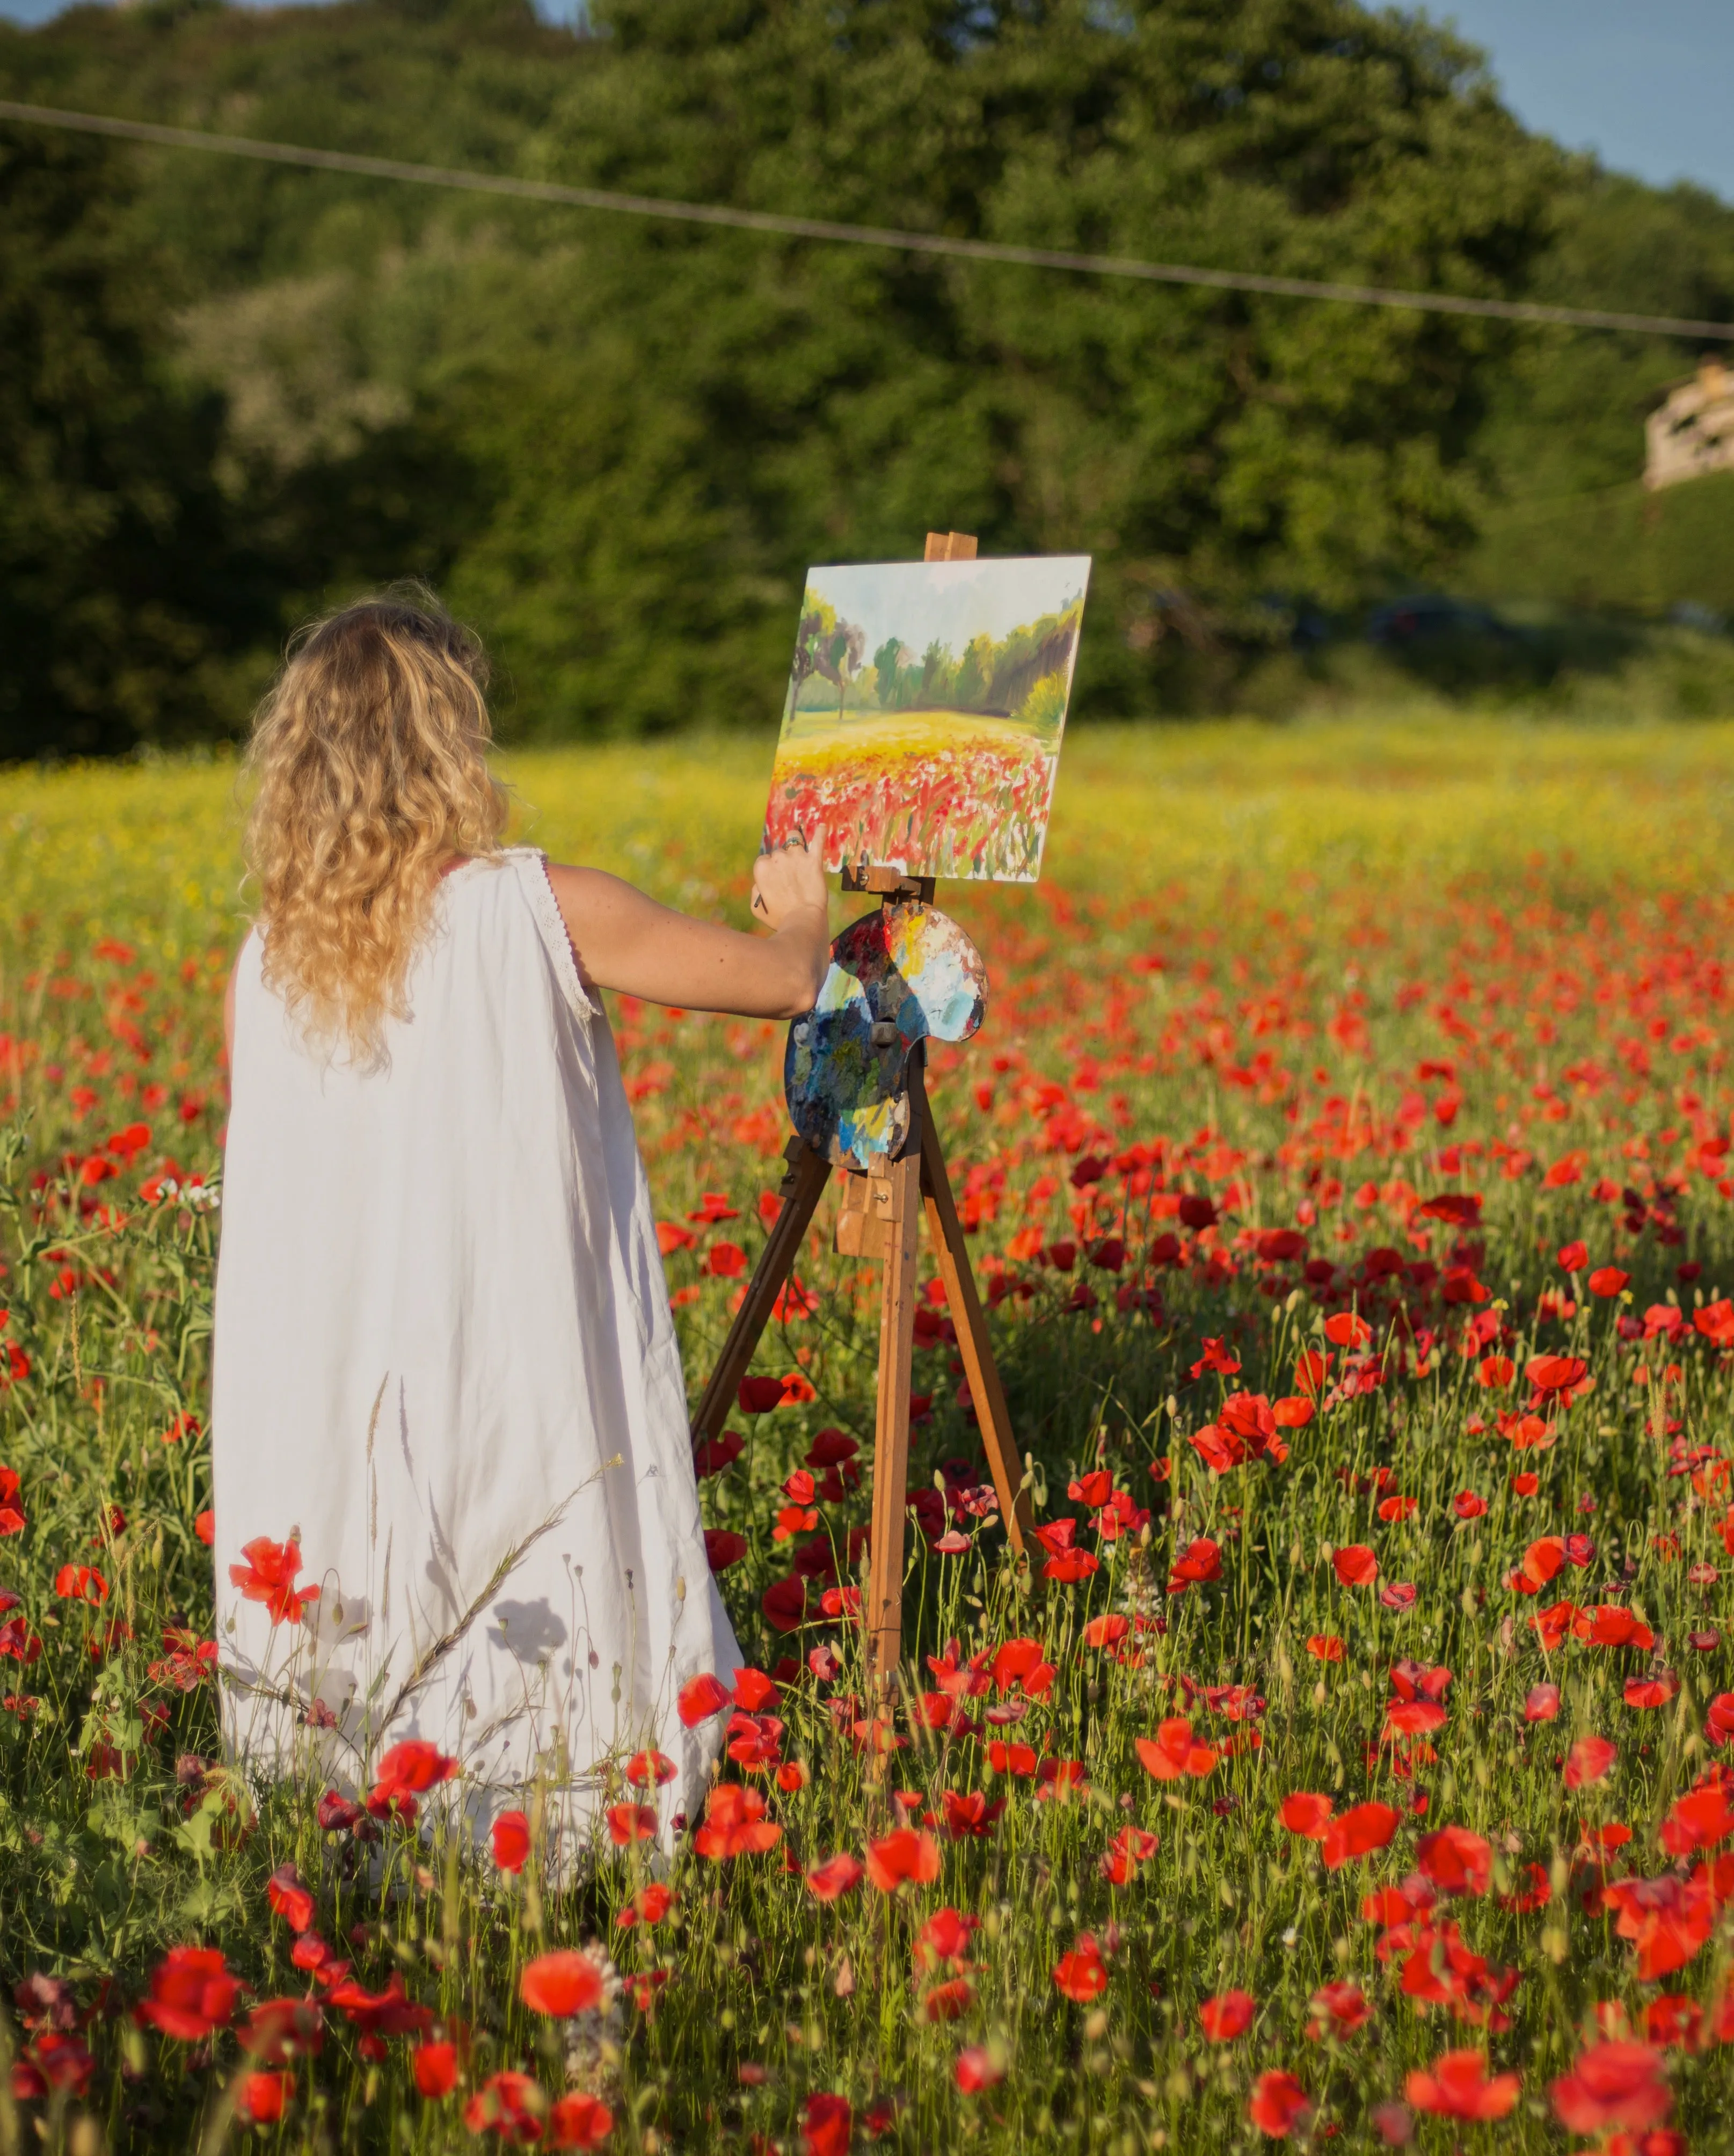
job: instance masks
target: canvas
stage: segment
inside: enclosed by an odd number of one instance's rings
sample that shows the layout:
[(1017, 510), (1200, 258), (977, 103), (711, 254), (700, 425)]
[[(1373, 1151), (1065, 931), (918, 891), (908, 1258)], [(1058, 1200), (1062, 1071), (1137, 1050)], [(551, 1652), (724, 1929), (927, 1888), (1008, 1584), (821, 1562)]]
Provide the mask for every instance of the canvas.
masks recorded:
[(765, 826), (767, 847), (823, 826), (829, 834), (826, 866), (875, 865), (941, 878), (1032, 881), (1039, 874), (1076, 656), (1090, 562), (1088, 556), (816, 567), (808, 576)]

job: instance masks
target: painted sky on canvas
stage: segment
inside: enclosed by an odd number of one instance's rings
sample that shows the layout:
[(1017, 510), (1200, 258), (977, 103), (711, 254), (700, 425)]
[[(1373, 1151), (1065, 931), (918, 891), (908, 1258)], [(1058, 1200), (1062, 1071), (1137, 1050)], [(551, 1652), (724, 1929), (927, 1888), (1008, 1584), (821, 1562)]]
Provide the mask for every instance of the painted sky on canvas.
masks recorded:
[(890, 637), (897, 637), (917, 655), (936, 639), (958, 654), (976, 635), (985, 634), (995, 641), (1080, 598), (1088, 582), (1090, 556), (981, 558), (972, 562), (857, 564), (814, 567), (808, 572), (807, 590), (818, 593), (844, 619), (864, 629), (868, 658)]

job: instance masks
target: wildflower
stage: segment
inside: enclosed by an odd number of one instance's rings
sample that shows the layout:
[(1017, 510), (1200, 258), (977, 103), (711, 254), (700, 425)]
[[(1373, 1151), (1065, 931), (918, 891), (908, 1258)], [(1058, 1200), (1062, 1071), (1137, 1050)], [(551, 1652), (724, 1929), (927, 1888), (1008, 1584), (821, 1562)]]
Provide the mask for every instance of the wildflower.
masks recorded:
[(1334, 1871), (1389, 1845), (1401, 1817), (1393, 1808), (1374, 1800), (1357, 1806), (1330, 1821), (1321, 1838), (1321, 1857), (1325, 1868)]
[(274, 1624), (300, 1624), (305, 1604), (318, 1599), (320, 1589), (316, 1585), (297, 1585), (295, 1578), (301, 1563), (299, 1541), (294, 1538), (280, 1544), (261, 1537), (242, 1547), (245, 1564), (229, 1567), (230, 1581), (240, 1589), (244, 1599), (264, 1604)]
[(765, 1817), (765, 1799), (757, 1791), (734, 1784), (717, 1784), (709, 1793), (704, 1821), (695, 1835), (694, 1845), (699, 1854), (716, 1861), (729, 1861), (743, 1855), (762, 1853), (775, 1846), (782, 1836), (782, 1826)]
[(1484, 1838), (1459, 1826), (1449, 1825), (1421, 1836), (1417, 1844), (1417, 1860), (1421, 1872), (1445, 1894), (1485, 1895), (1490, 1882), (1492, 1856), (1490, 1846)]
[(854, 2123), (852, 2107), (844, 2097), (830, 2092), (816, 2092), (808, 2097), (803, 2138), (803, 2156), (848, 2156)]
[(1309, 2002), (1310, 2024), (1307, 2033), (1315, 2039), (1326, 2034), (1340, 2037), (1352, 2033), (1366, 2024), (1372, 2010), (1360, 1986), (1350, 1981), (1328, 1983), (1313, 1993)]
[(611, 2109), (600, 2097), (582, 2091), (570, 2091), (555, 2100), (549, 2112), (542, 2145), (554, 2149), (587, 2149), (601, 2147), (611, 2136), (615, 2121)]
[(1065, 1997), (1081, 2005), (1096, 1998), (1107, 1987), (1108, 1977), (1095, 1938), (1089, 1933), (1080, 1933), (1074, 1948), (1062, 1956), (1052, 1972), (1054, 1984)]
[(997, 2061), (988, 2050), (980, 2046), (969, 2046), (960, 2051), (955, 2064), (954, 2076), (960, 2094), (975, 2095), (998, 2085), (1004, 2077), (1004, 2066)]
[(305, 1932), (311, 1925), (314, 1912), (314, 1897), (301, 1881), (295, 1864), (287, 1862), (277, 1868), (267, 1882), (266, 1893), (270, 1908), (283, 1917), (291, 1930), (297, 1933)]
[(1612, 1768), (1618, 1756), (1615, 1746), (1603, 1738), (1590, 1733), (1576, 1740), (1569, 1750), (1563, 1771), (1564, 1785), (1572, 1789), (1593, 1785), (1604, 1779)]
[(254, 2125), (273, 2124), (280, 2120), (292, 2086), (290, 2076), (280, 2071), (249, 2071), (237, 2078), (235, 2103), (236, 2114)]
[(870, 1882), (882, 1893), (894, 1893), (905, 1883), (921, 1885), (931, 1883), (939, 1877), (941, 1866), (940, 1846), (931, 1833), (904, 1827), (867, 1845), (865, 1871)]
[(1279, 1820), (1289, 1831), (1305, 1838), (1316, 1840), (1322, 1836), (1334, 1809), (1331, 1798), (1316, 1793), (1296, 1793), (1285, 1799), (1279, 1808)]
[(1220, 1755), (1208, 1745), (1194, 1742), (1191, 1722), (1182, 1717), (1163, 1721), (1155, 1738), (1138, 1738), (1134, 1746), (1141, 1763), (1156, 1780), (1167, 1782), (1189, 1777), (1202, 1779), (1212, 1773)]
[(1191, 1540), (1177, 1554), (1169, 1576), (1167, 1590), (1171, 1595), (1183, 1593), (1193, 1584), (1208, 1584), (1220, 1577), (1221, 1567), (1220, 1548), (1215, 1541), (1205, 1536)]
[(1521, 2086), (1521, 2076), (1511, 2072), (1488, 2078), (1486, 2058), (1477, 2051), (1460, 2051), (1444, 2054), (1430, 2069), (1410, 2071), (1405, 2080), (1405, 2095), (1417, 2109), (1446, 2117), (1480, 2122), (1507, 2117), (1516, 2103)]
[(28, 1523), (26, 1516), (19, 1502), (20, 1479), (16, 1471), (0, 1465), (0, 1537), (22, 1532)]
[(604, 1993), (604, 1975), (593, 1955), (574, 1949), (559, 1949), (541, 1954), (526, 1964), (521, 1975), (519, 1989), (521, 1998), (533, 2010), (556, 2019), (567, 2019), (601, 2005)]
[(730, 1702), (730, 1693), (713, 1674), (707, 1673), (694, 1677), (680, 1688), (677, 1703), (680, 1718), (685, 1727), (695, 1727), (722, 1710)]
[(533, 2076), (511, 2069), (496, 2071), (469, 2100), (464, 2111), (464, 2124), (473, 2135), (493, 2131), (509, 2142), (539, 2141), (549, 2109), (547, 2096)]
[(449, 2041), (428, 2041), (418, 2046), (411, 2055), (412, 2073), (419, 2093), (427, 2100), (438, 2101), (449, 2097), (455, 2087), (458, 2072), (457, 2047)]
[(865, 1866), (845, 1851), (808, 1869), (806, 1874), (806, 1884), (816, 1900), (825, 1902), (834, 1902), (854, 1887), (864, 1875)]
[(1549, 2092), (1557, 2119), (1572, 2133), (1603, 2135), (1618, 2128), (1638, 2133), (1662, 2123), (1673, 2106), (1660, 2053), (1649, 2044), (1618, 2041), (1593, 2044), (1580, 2051), (1571, 2071), (1552, 2083)]
[(239, 2033), (241, 2047), (253, 2058), (269, 2066), (280, 2066), (297, 2056), (317, 2056), (323, 2043), (323, 2013), (317, 2001), (300, 1997), (264, 2000), (255, 2006)]
[(1258, 2005), (1253, 1997), (1244, 1990), (1233, 1989), (1206, 1999), (1198, 2009), (1199, 2024), (1206, 2040), (1221, 2044), (1232, 2041), (1244, 2033), (1255, 2018)]
[(232, 2019), (239, 1982), (228, 1969), (222, 1953), (215, 1948), (181, 1946), (170, 1948), (151, 1974), (147, 1997), (134, 2009), (136, 2019), (178, 2041), (197, 2043), (228, 2025)]
[(603, 1814), (613, 1845), (624, 1848), (638, 1842), (654, 1840), (659, 1835), (660, 1822), (655, 1807), (625, 1801), (608, 1807)]
[(1250, 2123), (1269, 2138), (1282, 2138), (1304, 2133), (1314, 2110), (1301, 2083), (1291, 2073), (1274, 2068), (1261, 2073), (1249, 2098), (1246, 2114)]
[(1340, 1636), (1333, 1635), (1311, 1635), (1306, 1644), (1307, 1652), (1316, 1659), (1326, 1663), (1340, 1663), (1344, 1660), (1345, 1643)]
[(986, 1837), (1005, 1808), (1005, 1799), (1000, 1799), (990, 1802), (982, 1792), (960, 1793), (947, 1789), (942, 1798), (942, 1820), (947, 1833), (954, 1840)]
[(1346, 1587), (1359, 1587), (1369, 1585), (1377, 1578), (1379, 1568), (1374, 1553), (1363, 1546), (1350, 1545), (1335, 1549), (1331, 1561), (1339, 1582)]
[(514, 1809), (500, 1813), (491, 1824), (490, 1838), (494, 1862), (501, 1871), (511, 1874), (520, 1873), (529, 1856), (531, 1844), (528, 1820), (523, 1810)]
[(412, 1821), (416, 1815), (416, 1799), (429, 1789), (452, 1779), (459, 1773), (459, 1762), (424, 1740), (409, 1739), (391, 1747), (377, 1763), (376, 1782), (367, 1799), (367, 1810), (377, 1818), (393, 1814)]

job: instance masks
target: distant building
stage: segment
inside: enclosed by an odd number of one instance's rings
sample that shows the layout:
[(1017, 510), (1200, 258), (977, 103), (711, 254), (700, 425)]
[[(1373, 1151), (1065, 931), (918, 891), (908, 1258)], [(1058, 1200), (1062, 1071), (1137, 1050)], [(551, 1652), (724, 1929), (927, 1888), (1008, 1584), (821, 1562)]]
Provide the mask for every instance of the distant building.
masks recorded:
[(1706, 361), (1694, 375), (1674, 387), (1664, 403), (1647, 418), (1645, 427), (1647, 454), (1643, 484), (1652, 490), (1720, 470), (1734, 470), (1734, 371), (1719, 361)]

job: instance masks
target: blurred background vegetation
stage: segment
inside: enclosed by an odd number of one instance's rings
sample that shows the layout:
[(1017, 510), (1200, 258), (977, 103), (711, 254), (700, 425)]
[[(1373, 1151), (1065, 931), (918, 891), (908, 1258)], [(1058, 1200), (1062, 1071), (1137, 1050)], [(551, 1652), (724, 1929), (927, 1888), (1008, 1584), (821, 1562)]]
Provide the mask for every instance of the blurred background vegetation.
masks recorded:
[[(0, 126), (0, 757), (107, 752), (234, 734), (296, 620), (379, 580), (423, 574), (484, 631), (500, 664), (502, 732), (521, 741), (774, 723), (808, 562), (911, 555), (930, 525), (975, 531), (985, 552), (1087, 551), (1097, 557), (1075, 706), (1080, 715), (1286, 714), (1406, 684), (1430, 700), (1666, 716), (1734, 710), (1734, 475), (1642, 492), (1643, 416), (1701, 357), (1695, 344), (1119, 283), (716, 232)], [(839, 219), (1193, 263), (1726, 321), (1734, 318), (1734, 210), (1696, 188), (1651, 189), (1526, 133), (1498, 102), (1474, 52), (1418, 19), (1319, 0), (604, 0), (583, 32), (546, 25), (521, 0), (382, 0), (254, 13), (194, 0), (153, 0), (0, 31), (0, 97), (402, 158)], [(1457, 594), (1421, 635), (1395, 600), (1421, 590)]]

